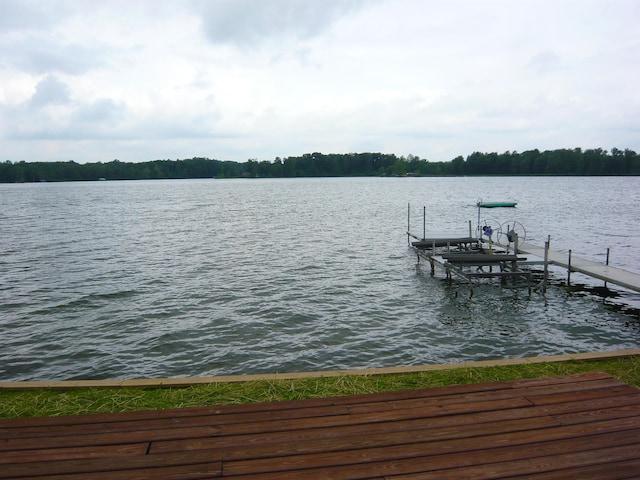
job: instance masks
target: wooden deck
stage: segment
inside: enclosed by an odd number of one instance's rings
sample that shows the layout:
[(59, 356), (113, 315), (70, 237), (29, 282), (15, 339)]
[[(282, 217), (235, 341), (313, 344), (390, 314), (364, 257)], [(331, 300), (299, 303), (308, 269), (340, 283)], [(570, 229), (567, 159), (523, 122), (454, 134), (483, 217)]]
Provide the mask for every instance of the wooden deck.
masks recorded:
[(510, 478), (521, 476), (531, 479), (617, 479), (640, 478), (640, 391), (601, 372), (573, 376), (456, 386), (325, 399), (125, 413), (26, 419), (0, 419), (0, 478), (61, 479), (197, 479), (206, 478), (305, 479), (377, 479)]

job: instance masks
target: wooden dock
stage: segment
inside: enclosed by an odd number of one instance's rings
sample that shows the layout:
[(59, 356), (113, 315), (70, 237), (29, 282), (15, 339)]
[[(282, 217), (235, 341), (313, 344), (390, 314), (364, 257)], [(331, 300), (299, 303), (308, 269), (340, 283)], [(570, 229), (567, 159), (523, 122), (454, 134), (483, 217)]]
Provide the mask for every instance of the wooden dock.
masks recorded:
[[(618, 268), (602, 263), (588, 260), (570, 255), (570, 253), (562, 253), (524, 242), (519, 242), (516, 253), (539, 257), (535, 259), (531, 258), (526, 262), (517, 262), (521, 265), (545, 264), (545, 275), (546, 273), (546, 265), (555, 265), (567, 269), (569, 273), (576, 272), (640, 293), (640, 274)], [(484, 237), (480, 235), (480, 204), (482, 200), (478, 200), (478, 222), (475, 237), (473, 234), (471, 220), (468, 225), (468, 235), (444, 235), (440, 237), (426, 238), (426, 207), (423, 207), (423, 232), (421, 236), (411, 232), (411, 207), (408, 203), (407, 216), (407, 241), (417, 250), (424, 250), (419, 256), (429, 259), (433, 268), (434, 262), (433, 258), (438, 256), (436, 249), (446, 247), (448, 252), (451, 248), (468, 251), (487, 242)], [(508, 224), (503, 239), (493, 240), (493, 245), (502, 247), (508, 250), (515, 244), (505, 244), (507, 237), (509, 242), (513, 241), (508, 234), (509, 227)], [(436, 264), (443, 266), (439, 258), (436, 258)], [(461, 275), (465, 279), (470, 279), (465, 275)], [(516, 230), (515, 223), (512, 230)], [(411, 238), (415, 239), (415, 242), (411, 242)]]
[[(531, 293), (532, 275), (531, 271), (521, 269), (518, 264), (527, 259), (516, 255), (508, 255), (504, 254), (496, 255), (481, 253), (468, 253), (464, 252), (448, 253), (444, 252), (439, 254), (419, 248), (415, 248), (419, 261), (421, 257), (429, 261), (432, 275), (434, 275), (436, 265), (445, 271), (447, 280), (452, 281), (454, 276), (467, 282), (473, 295), (473, 280), (481, 278), (499, 278), (503, 283), (508, 279), (515, 281), (525, 281)], [(488, 270), (483, 269), (488, 266)]]
[[(580, 258), (572, 255), (569, 265), (569, 254), (558, 252), (549, 249), (547, 253), (548, 257), (548, 263), (554, 265), (564, 268), (570, 269), (571, 272), (577, 272), (638, 292), (640, 292), (640, 274), (635, 273), (601, 263)], [(536, 246), (528, 243), (523, 243), (518, 245), (518, 252), (524, 254), (533, 255), (544, 259), (545, 255), (545, 248)]]
[[(505, 253), (495, 254), (481, 250), (482, 241), (471, 236), (463, 237), (448, 236), (444, 237), (421, 238), (407, 230), (408, 242), (417, 254), (418, 262), (423, 258), (430, 262), (431, 275), (435, 275), (435, 266), (439, 267), (445, 271), (447, 280), (451, 281), (454, 276), (467, 282), (473, 295), (473, 280), (480, 278), (498, 278), (504, 283), (507, 279), (524, 281), (531, 292), (532, 275), (530, 270), (523, 270), (520, 266), (528, 259), (515, 255), (510, 255)], [(416, 239), (412, 243), (411, 238)]]
[(604, 373), (596, 372), (572, 376), (453, 386), (333, 398), (167, 410), (42, 418), (0, 419), (0, 478), (23, 479), (190, 479), (223, 478), (282, 479), (375, 479), (510, 478), (517, 477), (555, 479), (575, 478), (604, 479), (639, 478), (640, 466), (640, 390), (625, 384)]
[[(456, 251), (460, 259), (468, 252), (473, 252), (476, 245), (486, 247), (487, 243), (471, 236), (467, 237), (454, 236), (438, 238), (421, 238), (407, 230), (407, 239), (414, 238), (414, 242), (409, 242), (420, 257), (427, 259), (431, 264), (433, 274), (433, 265), (439, 265), (447, 271), (447, 278), (450, 278), (451, 274), (456, 274), (468, 281), (474, 274), (467, 272), (460, 271), (460, 268), (449, 268), (447, 263), (452, 263), (443, 252)], [(547, 264), (565, 268), (570, 272), (577, 272), (633, 291), (640, 292), (640, 274), (635, 273), (605, 264), (585, 259), (572, 255), (547, 249), (546, 254)], [(519, 266), (544, 264), (545, 254), (545, 247), (523, 242), (518, 244), (517, 253), (530, 256), (517, 262)], [(506, 263), (505, 257), (495, 256), (499, 259), (493, 262), (489, 255), (485, 255), (477, 265), (489, 265), (493, 263)], [(513, 274), (503, 271), (494, 276), (524, 276), (524, 272), (518, 269), (514, 265)], [(494, 248), (502, 248), (513, 252), (513, 244), (500, 243), (496, 241), (492, 244)]]

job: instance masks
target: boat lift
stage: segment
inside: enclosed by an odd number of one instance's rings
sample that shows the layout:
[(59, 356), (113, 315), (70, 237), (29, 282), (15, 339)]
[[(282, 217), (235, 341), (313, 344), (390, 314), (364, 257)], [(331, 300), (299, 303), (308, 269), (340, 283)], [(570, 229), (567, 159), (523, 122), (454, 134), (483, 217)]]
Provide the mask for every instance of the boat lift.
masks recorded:
[[(604, 281), (605, 286), (609, 283), (640, 293), (640, 274), (628, 271), (609, 265), (609, 249), (607, 249), (607, 260), (605, 264), (583, 259), (573, 256), (571, 250), (566, 254), (550, 250), (550, 235), (542, 248), (526, 243), (526, 231), (519, 222), (506, 222), (495, 229), (489, 224), (481, 225), (479, 212), (477, 229), (473, 236), (471, 221), (469, 221), (468, 236), (446, 236), (426, 238), (426, 207), (423, 208), (423, 233), (421, 237), (411, 232), (410, 214), (411, 208), (408, 204), (407, 229), (407, 242), (415, 250), (419, 263), (421, 258), (428, 260), (431, 266), (431, 274), (435, 276), (435, 266), (441, 267), (445, 271), (447, 280), (451, 281), (454, 276), (467, 282), (473, 290), (473, 278), (500, 278), (503, 284), (508, 279), (526, 279), (530, 293), (534, 273), (529, 267), (536, 265), (543, 265), (543, 278), (535, 288), (545, 294), (549, 276), (549, 264), (567, 269), (567, 285), (571, 284), (571, 272), (577, 272)], [(529, 257), (521, 257), (521, 253)], [(478, 209), (485, 208), (478, 205)]]
[[(421, 258), (428, 260), (431, 267), (431, 275), (435, 275), (436, 266), (444, 270), (448, 281), (452, 281), (454, 276), (468, 283), (473, 296), (473, 279), (484, 278), (499, 278), (504, 285), (508, 279), (514, 280), (525, 280), (530, 294), (531, 293), (532, 273), (530, 269), (523, 269), (520, 264), (528, 259), (518, 255), (518, 234), (513, 230), (507, 231), (508, 249), (494, 247), (492, 238), (494, 232), (490, 227), (486, 226), (479, 235), (473, 235), (471, 221), (468, 226), (468, 236), (446, 236), (426, 238), (426, 207), (423, 208), (423, 233), (422, 238), (411, 232), (410, 205), (408, 205), (407, 243), (415, 249), (419, 263)], [(484, 245), (488, 242), (488, 249)], [(509, 248), (513, 243), (513, 249)], [(487, 237), (486, 242), (483, 237)]]

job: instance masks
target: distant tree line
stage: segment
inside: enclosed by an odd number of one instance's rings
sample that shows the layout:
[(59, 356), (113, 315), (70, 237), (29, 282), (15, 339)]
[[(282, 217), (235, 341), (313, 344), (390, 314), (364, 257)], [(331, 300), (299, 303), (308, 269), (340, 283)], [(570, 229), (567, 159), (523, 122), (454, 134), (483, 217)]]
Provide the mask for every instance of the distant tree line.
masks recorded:
[(584, 150), (577, 148), (547, 151), (532, 150), (523, 152), (485, 153), (475, 152), (465, 158), (459, 156), (448, 162), (431, 162), (413, 155), (397, 157), (393, 154), (371, 153), (328, 154), (316, 153), (282, 159), (278, 157), (273, 161), (251, 159), (246, 162), (223, 161), (206, 158), (196, 158), (180, 160), (159, 160), (137, 163), (114, 161), (80, 164), (74, 161), (62, 162), (0, 162), (0, 183), (51, 181), (73, 181), (116, 180), (265, 177), (379, 176), (544, 175), (640, 175), (640, 157), (634, 150), (613, 148), (610, 152), (599, 148)]

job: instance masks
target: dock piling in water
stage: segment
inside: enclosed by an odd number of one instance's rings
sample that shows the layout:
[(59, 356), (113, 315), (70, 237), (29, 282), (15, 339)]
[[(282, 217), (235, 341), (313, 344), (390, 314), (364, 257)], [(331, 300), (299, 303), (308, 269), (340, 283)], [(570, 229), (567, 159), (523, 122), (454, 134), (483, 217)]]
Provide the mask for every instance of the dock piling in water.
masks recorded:
[[(609, 260), (610, 248), (607, 248), (606, 255), (606, 266), (609, 266)], [(605, 279), (604, 283), (604, 287), (607, 288), (607, 282)]]
[(550, 240), (550, 235), (549, 235), (546, 242), (545, 241), (544, 254), (544, 273), (542, 285), (542, 290), (543, 294), (546, 293), (546, 289), (548, 277), (548, 271)]

